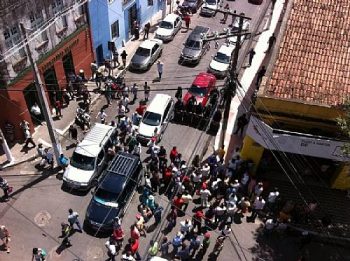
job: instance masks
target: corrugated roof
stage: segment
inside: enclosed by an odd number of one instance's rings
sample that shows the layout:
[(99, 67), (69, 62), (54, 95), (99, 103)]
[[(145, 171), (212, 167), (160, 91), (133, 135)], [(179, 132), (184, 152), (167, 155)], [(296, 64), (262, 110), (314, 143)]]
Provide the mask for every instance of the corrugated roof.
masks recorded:
[(265, 94), (271, 96), (279, 98), (288, 99), (299, 100), (303, 102), (316, 103), (322, 105), (337, 105), (343, 103), (350, 92), (350, 0), (295, 0), (287, 24), (285, 33), (282, 39), (276, 62), (271, 74), (271, 78), (265, 89)]

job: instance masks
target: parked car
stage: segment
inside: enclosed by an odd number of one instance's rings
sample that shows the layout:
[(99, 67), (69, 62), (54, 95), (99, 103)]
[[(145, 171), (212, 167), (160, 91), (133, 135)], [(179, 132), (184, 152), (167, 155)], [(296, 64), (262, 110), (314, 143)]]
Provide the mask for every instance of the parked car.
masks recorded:
[(182, 5), (183, 7), (187, 7), (192, 13), (196, 13), (198, 9), (199, 9), (203, 2), (203, 0), (184, 0), (183, 4)]
[(186, 105), (190, 97), (194, 96), (197, 102), (198, 103), (202, 103), (203, 107), (205, 107), (208, 101), (211, 91), (215, 89), (216, 87), (216, 78), (213, 74), (207, 73), (201, 73), (196, 76), (191, 86), (185, 94), (183, 98), (183, 103)]
[(184, 45), (179, 61), (181, 63), (188, 63), (197, 64), (201, 61), (200, 60), (202, 57), (210, 47), (209, 42), (203, 40), (203, 35), (208, 34), (210, 30), (208, 27), (198, 26), (196, 26), (188, 37)]
[(96, 230), (103, 231), (110, 231), (113, 227), (113, 219), (116, 217), (122, 217), (126, 211), (131, 200), (142, 177), (142, 165), (139, 157), (125, 152), (119, 152), (110, 163), (107, 169), (103, 174), (98, 181), (98, 185), (87, 208), (85, 219), (85, 224)]
[(107, 151), (112, 144), (117, 135), (117, 131), (115, 127), (109, 126), (104, 124), (96, 123), (94, 126), (80, 143), (76, 147), (70, 160), (70, 163), (66, 169), (63, 176), (63, 182), (64, 186), (79, 190), (86, 190), (90, 189), (106, 165)]
[(137, 139), (143, 144), (147, 143), (153, 136), (155, 129), (157, 129), (158, 142), (162, 139), (163, 134), (168, 125), (168, 123), (172, 120), (174, 111), (174, 101), (170, 95), (164, 94), (156, 94), (155, 96), (147, 108), (140, 123), (138, 130), (138, 134)]
[[(237, 18), (234, 23), (231, 29), (231, 32), (237, 32), (239, 28), (239, 19)], [(250, 22), (247, 20), (246, 19), (243, 23), (242, 29), (245, 30), (249, 30)], [(235, 44), (237, 40), (237, 36), (233, 36), (228, 38), (228, 43), (231, 44)], [(243, 35), (242, 37), (241, 35), (241, 45), (247, 37), (247, 35)]]
[(164, 20), (160, 22), (159, 26), (155, 33), (155, 38), (159, 39), (165, 42), (165, 41), (169, 41), (173, 40), (175, 36), (181, 28), (182, 26), (182, 22), (181, 17), (175, 14), (168, 14), (164, 19)]
[(214, 16), (216, 11), (217, 10), (221, 7), (219, 7), (220, 0), (205, 0), (201, 8), (200, 14), (204, 16)]
[(264, 0), (248, 0), (249, 3), (256, 5), (261, 5), (263, 1)]
[(220, 47), (220, 48), (210, 63), (208, 69), (209, 72), (220, 78), (225, 77), (229, 68), (231, 62), (232, 54), (233, 50), (235, 49), (235, 45), (229, 45), (225, 44)]
[(130, 65), (131, 68), (137, 70), (145, 70), (149, 69), (154, 62), (161, 56), (163, 48), (163, 43), (161, 40), (157, 39), (153, 39), (151, 40), (147, 40), (141, 43), (141, 45), (139, 46), (131, 60)]

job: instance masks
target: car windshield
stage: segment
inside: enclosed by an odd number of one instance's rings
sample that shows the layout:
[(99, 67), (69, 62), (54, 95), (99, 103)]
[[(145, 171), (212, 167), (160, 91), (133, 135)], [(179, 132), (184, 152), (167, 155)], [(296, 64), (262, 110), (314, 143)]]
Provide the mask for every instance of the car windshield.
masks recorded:
[(184, 45), (188, 48), (195, 49), (200, 49), (200, 42), (198, 41), (193, 40), (189, 39), (186, 41), (186, 45)]
[(160, 124), (161, 119), (161, 115), (159, 114), (147, 111), (146, 111), (144, 116), (143, 117), (142, 122), (145, 124), (152, 126), (159, 126)]
[(171, 29), (173, 28), (173, 26), (171, 22), (163, 21), (162, 21), (159, 26), (160, 28)]
[(98, 188), (95, 194), (95, 197), (97, 197), (105, 202), (116, 202), (119, 197), (119, 193), (117, 193), (111, 192), (102, 188)]
[(145, 48), (139, 47), (136, 52), (136, 55), (147, 57), (150, 56), (150, 50)]
[(94, 168), (95, 163), (95, 159), (94, 157), (90, 157), (74, 152), (71, 159), (70, 164), (75, 167), (84, 170), (93, 170)]
[(215, 61), (222, 63), (228, 64), (230, 60), (230, 57), (223, 53), (218, 52), (214, 58)]
[(206, 95), (208, 91), (208, 88), (202, 88), (195, 85), (192, 85), (189, 90), (190, 93), (195, 96), (198, 96), (202, 97)]
[(216, 3), (216, 0), (206, 0), (206, 3), (213, 5), (217, 4)]

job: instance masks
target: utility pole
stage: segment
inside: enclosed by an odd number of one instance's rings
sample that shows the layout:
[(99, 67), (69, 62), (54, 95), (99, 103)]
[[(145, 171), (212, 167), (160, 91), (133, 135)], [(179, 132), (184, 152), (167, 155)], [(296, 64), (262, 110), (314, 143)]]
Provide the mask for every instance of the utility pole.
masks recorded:
[(10, 164), (13, 163), (15, 159), (14, 158), (11, 152), (11, 151), (8, 146), (6, 139), (3, 134), (2, 130), (0, 128), (0, 142), (4, 151), (6, 155), (7, 160)]
[(43, 115), (46, 122), (53, 149), (57, 164), (59, 164), (59, 157), (61, 153), (61, 146), (55, 134), (55, 132), (53, 128), (53, 123), (52, 121), (46, 96), (39, 72), (36, 62), (34, 62), (28, 42), (27, 34), (24, 26), (23, 23), (20, 23), (21, 32), (22, 34), (25, 38), (25, 44), (27, 52), (28, 57), (30, 61), (32, 69), (34, 74), (36, 90), (38, 95), (39, 101), (41, 105)]
[(237, 66), (239, 54), (239, 52), (241, 45), (241, 33), (243, 28), (244, 18), (244, 14), (242, 13), (239, 17), (239, 26), (236, 44), (236, 46), (233, 52), (233, 58), (231, 61), (229, 76), (226, 81), (226, 85), (224, 91), (224, 99), (225, 103), (223, 119), (221, 132), (219, 146), (224, 146), (225, 136), (227, 128), (228, 121), (231, 103), (231, 101), (233, 98), (236, 90), (237, 70)]

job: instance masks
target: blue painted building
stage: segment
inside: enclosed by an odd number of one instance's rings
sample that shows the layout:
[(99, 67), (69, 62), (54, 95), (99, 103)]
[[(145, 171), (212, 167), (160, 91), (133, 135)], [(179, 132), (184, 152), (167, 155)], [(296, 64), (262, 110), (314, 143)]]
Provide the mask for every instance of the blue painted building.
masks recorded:
[(132, 38), (131, 30), (134, 19), (138, 21), (141, 29), (149, 21), (154, 24), (157, 21), (152, 21), (152, 17), (160, 11), (165, 5), (165, 0), (89, 0), (89, 13), (92, 35), (93, 46), (97, 62), (102, 63), (104, 58), (110, 58), (111, 54), (108, 48), (108, 42), (113, 41), (118, 49), (124, 46), (124, 44)]

